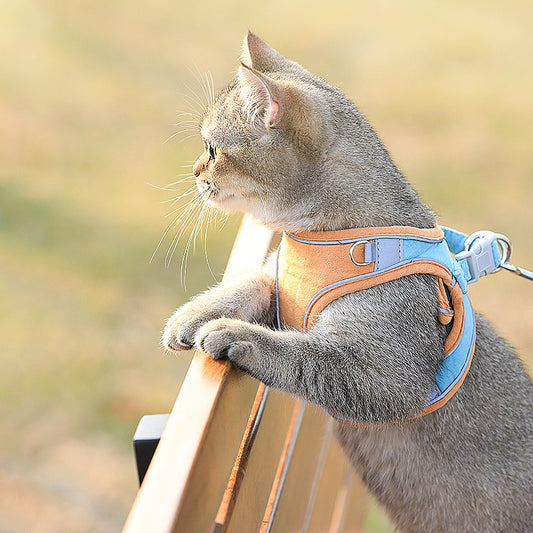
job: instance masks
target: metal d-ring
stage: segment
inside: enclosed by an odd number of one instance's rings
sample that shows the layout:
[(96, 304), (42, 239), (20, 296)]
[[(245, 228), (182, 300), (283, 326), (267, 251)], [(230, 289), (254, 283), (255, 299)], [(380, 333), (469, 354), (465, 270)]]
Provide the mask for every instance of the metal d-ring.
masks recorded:
[(362, 241), (357, 241), (351, 246), (349, 254), (351, 260), (354, 265), (359, 266), (365, 266), (371, 263), (372, 261), (359, 262), (354, 259), (354, 251), (356, 247), (362, 244), (365, 245), (371, 242), (368, 240), (360, 240)]
[(512, 254), (512, 246), (511, 242), (507, 236), (503, 235), (497, 235), (496, 241), (500, 249), (501, 255), (501, 264), (502, 266), (508, 263)]

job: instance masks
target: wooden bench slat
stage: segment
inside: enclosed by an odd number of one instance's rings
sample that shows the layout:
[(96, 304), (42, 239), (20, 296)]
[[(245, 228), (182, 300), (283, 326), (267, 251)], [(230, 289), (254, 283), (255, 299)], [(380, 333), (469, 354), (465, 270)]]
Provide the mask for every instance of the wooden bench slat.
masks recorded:
[(307, 405), (295, 445), (294, 450), (277, 510), (273, 519), (273, 525), (271, 531), (281, 533), (300, 532), (303, 526), (315, 475), (317, 461), (322, 447), (323, 436), (328, 417), (312, 405)]
[(344, 478), (338, 490), (331, 525), (328, 533), (361, 533), (364, 522), (364, 515), (366, 496), (366, 490), (361, 481), (356, 477), (354, 471), (350, 468), (345, 469)]
[[(322, 504), (321, 499), (323, 495), (319, 489), (324, 485), (324, 479), (332, 474), (329, 470), (324, 471), (326, 467), (327, 460), (330, 454), (333, 429), (333, 419), (328, 419), (325, 425), (321, 448), (317, 460), (313, 482), (305, 515), (304, 523), (302, 527), (302, 533), (308, 533), (311, 523), (312, 518), (316, 515), (317, 501), (318, 498), (318, 505)], [(316, 517), (312, 522), (316, 524)]]
[[(207, 428), (190, 475), (187, 480), (187, 486), (181, 497), (173, 529), (177, 532), (205, 532), (211, 529), (218, 508), (234, 463), (236, 453), (242, 440), (243, 430), (249, 417), (250, 408), (257, 391), (257, 382), (243, 373), (233, 371), (228, 373), (227, 380), (213, 411), (211, 420)], [(182, 432), (180, 438), (182, 439), (187, 435)]]
[(260, 529), (260, 533), (270, 533), (277, 511), (280, 500), (282, 490), (283, 490), (300, 429), (305, 413), (305, 405), (303, 401), (296, 401), (293, 408), (291, 421), (287, 432), (283, 449), (270, 493), (267, 505)]
[(335, 527), (332, 523), (335, 522), (334, 512), (338, 494), (342, 488), (347, 469), (352, 469), (347, 462), (346, 458), (333, 434), (333, 420), (329, 420), (331, 429), (324, 469), (318, 486), (316, 498), (311, 514), (310, 524), (307, 533), (324, 533)]
[(270, 390), (259, 429), (246, 467), (246, 473), (243, 479), (234, 510), (226, 530), (229, 533), (254, 532), (259, 531), (278, 467), (279, 459), (282, 453), (288, 428), (291, 421), (292, 412), (295, 401), (290, 396), (275, 390)]
[(348, 500), (353, 480), (353, 473), (346, 469), (343, 480), (337, 493), (336, 498), (333, 515), (329, 531), (329, 533), (341, 533), (345, 522)]
[(219, 533), (225, 533), (232, 517), (234, 509), (248, 465), (249, 460), (262, 419), (269, 393), (269, 389), (264, 384), (260, 384), (256, 396), (248, 421), (238, 454), (232, 469), (231, 475), (215, 520), (214, 532)]
[(243, 219), (241, 226), (230, 255), (224, 275), (223, 280), (226, 281), (253, 270), (257, 269), (263, 265), (269, 251), (274, 236), (274, 232), (264, 226), (247, 214)]
[(346, 499), (343, 524), (342, 523), (341, 533), (362, 533), (365, 520), (366, 504), (368, 500), (368, 491), (361, 481), (350, 468), (347, 472), (352, 476), (352, 482), (349, 488), (349, 492)]

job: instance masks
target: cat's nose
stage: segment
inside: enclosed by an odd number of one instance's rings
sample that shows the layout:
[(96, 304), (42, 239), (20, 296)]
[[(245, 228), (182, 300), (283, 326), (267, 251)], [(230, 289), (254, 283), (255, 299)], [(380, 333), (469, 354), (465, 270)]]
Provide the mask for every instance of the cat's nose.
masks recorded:
[(205, 167), (205, 163), (206, 157), (205, 159), (205, 154), (202, 154), (194, 164), (193, 167), (193, 173), (196, 179), (197, 178), (198, 178), (202, 171)]
[(201, 172), (201, 169), (202, 165), (199, 159), (193, 166), (193, 173), (196, 179), (197, 178), (198, 178)]

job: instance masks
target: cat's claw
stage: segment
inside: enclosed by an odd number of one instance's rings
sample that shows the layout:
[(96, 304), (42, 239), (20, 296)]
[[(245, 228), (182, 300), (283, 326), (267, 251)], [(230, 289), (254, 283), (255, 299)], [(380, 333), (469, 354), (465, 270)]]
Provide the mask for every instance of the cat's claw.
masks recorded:
[(179, 351), (191, 349), (194, 345), (194, 336), (198, 328), (191, 325), (184, 324), (180, 324), (178, 320), (175, 320), (173, 316), (165, 327), (163, 335), (163, 344), (165, 348), (174, 351)]
[(164, 341), (164, 346), (168, 349), (174, 351), (189, 350), (194, 346), (186, 342), (182, 339), (175, 336)]
[(165, 327), (162, 340), (164, 347), (170, 350), (175, 351), (189, 350), (194, 347), (196, 334), (204, 324), (218, 316), (212, 312), (200, 313), (194, 312), (190, 305), (186, 305), (177, 310), (174, 314), (168, 321)]

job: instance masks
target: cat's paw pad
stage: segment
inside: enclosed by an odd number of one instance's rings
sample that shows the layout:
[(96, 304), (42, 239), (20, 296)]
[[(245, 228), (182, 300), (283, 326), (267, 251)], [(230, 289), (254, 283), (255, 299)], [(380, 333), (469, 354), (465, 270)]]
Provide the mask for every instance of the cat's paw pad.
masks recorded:
[(250, 333), (250, 324), (239, 320), (234, 320), (222, 318), (217, 320), (210, 321), (199, 330), (196, 336), (196, 345), (216, 360), (226, 358), (238, 362), (252, 353), (254, 346)]

